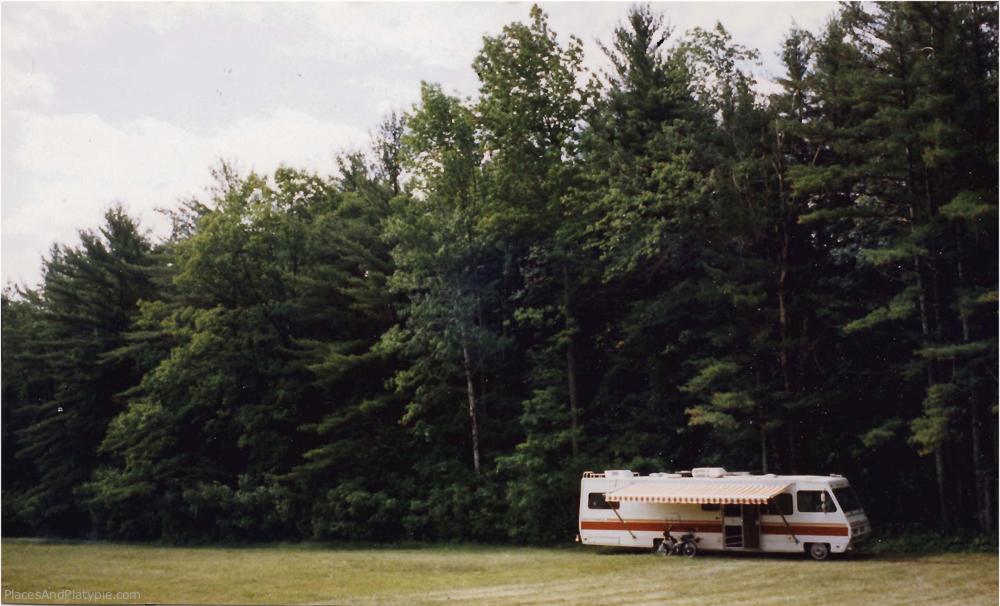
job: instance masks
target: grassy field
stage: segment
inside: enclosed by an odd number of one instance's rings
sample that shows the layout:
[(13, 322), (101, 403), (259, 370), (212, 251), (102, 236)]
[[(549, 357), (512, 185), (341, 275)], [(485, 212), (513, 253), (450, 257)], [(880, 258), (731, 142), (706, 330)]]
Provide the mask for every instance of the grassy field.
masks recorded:
[(798, 557), (703, 555), (693, 558), (663, 558), (647, 553), (578, 548), (550, 549), (473, 547), (359, 548), (307, 545), (236, 548), (178, 548), (100, 543), (71, 543), (5, 539), (1, 544), (3, 602), (15, 601), (9, 592), (74, 591), (140, 592), (139, 600), (99, 600), (105, 602), (230, 604), (235, 603), (308, 604), (588, 604), (637, 606), (644, 604), (708, 605), (927, 604), (998, 604), (998, 557), (994, 554), (954, 554), (919, 557), (849, 557), (814, 563)]

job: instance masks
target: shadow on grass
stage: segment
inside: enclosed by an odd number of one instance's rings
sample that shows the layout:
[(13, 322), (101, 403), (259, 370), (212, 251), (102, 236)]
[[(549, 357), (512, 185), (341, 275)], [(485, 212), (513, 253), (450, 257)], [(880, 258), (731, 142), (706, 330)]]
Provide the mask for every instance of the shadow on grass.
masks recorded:
[[(784, 561), (815, 561), (803, 552), (761, 552), (709, 550), (701, 550), (692, 559), (737, 560)], [(664, 556), (654, 552), (650, 549), (639, 549), (620, 547), (600, 547), (597, 555), (610, 556), (640, 555), (652, 558), (663, 559), (690, 559), (685, 556), (677, 555)], [(885, 559), (886, 557), (860, 551), (853, 551), (842, 554), (832, 554), (823, 562), (877, 560)]]

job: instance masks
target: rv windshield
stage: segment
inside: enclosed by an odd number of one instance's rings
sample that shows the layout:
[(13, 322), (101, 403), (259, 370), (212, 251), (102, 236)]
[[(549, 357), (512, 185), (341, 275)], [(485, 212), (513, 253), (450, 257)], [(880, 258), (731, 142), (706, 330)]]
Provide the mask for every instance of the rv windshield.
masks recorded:
[(863, 509), (852, 488), (848, 486), (834, 489), (833, 492), (842, 509), (845, 514), (849, 514)]

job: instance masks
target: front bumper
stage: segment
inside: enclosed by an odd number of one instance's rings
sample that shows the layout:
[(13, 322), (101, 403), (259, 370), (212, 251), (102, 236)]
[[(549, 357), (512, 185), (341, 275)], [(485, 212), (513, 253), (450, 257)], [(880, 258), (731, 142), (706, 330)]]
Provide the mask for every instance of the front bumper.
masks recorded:
[(870, 523), (866, 520), (862, 520), (851, 523), (850, 527), (851, 537), (847, 549), (851, 549), (867, 541), (871, 535), (871, 528)]

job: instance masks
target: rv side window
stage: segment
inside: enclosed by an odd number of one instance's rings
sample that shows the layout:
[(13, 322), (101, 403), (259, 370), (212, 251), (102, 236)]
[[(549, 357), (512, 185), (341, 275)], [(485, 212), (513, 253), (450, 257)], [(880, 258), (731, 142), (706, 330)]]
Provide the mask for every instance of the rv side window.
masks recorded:
[(703, 503), (700, 508), (704, 511), (719, 511), (721, 508), (720, 504)]
[(805, 490), (797, 492), (797, 501), (798, 511), (806, 513), (811, 512), (824, 512), (823, 503), (823, 496), (826, 495), (825, 504), (825, 512), (836, 512), (837, 510), (832, 495), (823, 491), (812, 491)]
[(588, 509), (619, 509), (620, 503), (616, 502), (608, 502), (605, 498), (605, 493), (600, 493), (597, 492), (588, 494)]
[(793, 511), (792, 502), (792, 495), (788, 493), (782, 493), (772, 498), (762, 509), (761, 513), (764, 515), (792, 515)]

